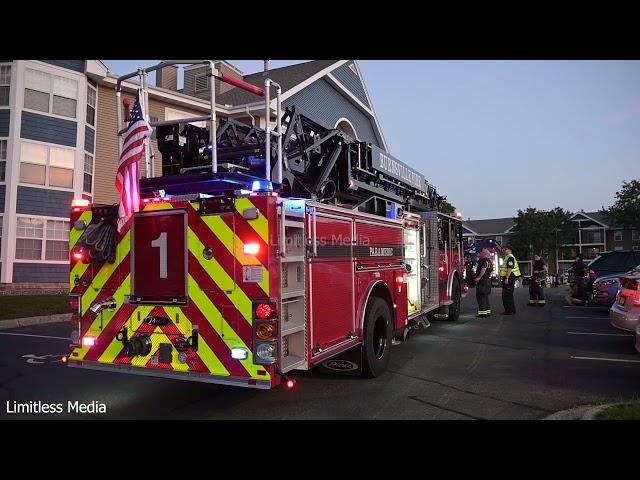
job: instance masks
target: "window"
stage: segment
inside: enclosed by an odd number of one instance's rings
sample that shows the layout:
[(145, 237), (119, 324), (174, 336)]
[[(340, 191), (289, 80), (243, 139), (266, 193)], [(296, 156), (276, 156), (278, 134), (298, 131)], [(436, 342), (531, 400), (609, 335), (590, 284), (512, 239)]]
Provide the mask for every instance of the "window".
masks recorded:
[(7, 151), (8, 140), (4, 139), (0, 141), (0, 182), (4, 182), (5, 180), (6, 167)]
[(25, 71), (25, 83), (24, 106), (26, 108), (71, 118), (76, 118), (76, 113), (78, 90), (78, 82), (74, 80), (27, 68)]
[(75, 160), (75, 151), (71, 149), (50, 146), (26, 142), (21, 142), (20, 165), (20, 182), (38, 185), (42, 185), (72, 189), (73, 187), (73, 171)]
[(615, 230), (614, 233), (614, 241), (619, 242), (621, 242), (623, 239), (623, 234), (622, 230)]
[(195, 93), (207, 91), (209, 88), (209, 74), (201, 74), (195, 76)]
[(62, 220), (46, 220), (38, 218), (17, 217), (16, 240), (16, 259), (23, 260), (39, 260), (60, 261), (68, 261), (68, 250), (69, 222)]
[(638, 230), (633, 230), (632, 233), (632, 240), (635, 241), (639, 241), (640, 239), (640, 231)]
[[(150, 123), (158, 122), (159, 120), (159, 118), (154, 116), (151, 116), (149, 117)], [(155, 127), (154, 126), (152, 131), (151, 138), (153, 140), (157, 139), (156, 138), (156, 132), (157, 128)]]
[(29, 260), (40, 260), (42, 256), (42, 241), (44, 234), (44, 221), (39, 219), (18, 217), (17, 221), (16, 240), (16, 259)]
[(623, 249), (623, 247), (621, 246), (615, 246), (614, 249), (614, 251), (622, 251)]
[(68, 260), (69, 250), (69, 222), (60, 220), (47, 220), (45, 260)]
[(602, 243), (602, 236), (600, 230), (582, 230), (582, 244), (591, 244)]
[(95, 126), (96, 99), (96, 90), (88, 85), (87, 88), (87, 106), (86, 119), (86, 123), (92, 126)]
[(640, 251), (640, 245), (633, 245), (632, 248), (633, 251)]
[(92, 193), (94, 160), (93, 156), (85, 153), (84, 160), (84, 170), (83, 187), (83, 191), (88, 193)]
[(10, 91), (11, 75), (11, 65), (0, 65), (0, 106), (9, 106)]

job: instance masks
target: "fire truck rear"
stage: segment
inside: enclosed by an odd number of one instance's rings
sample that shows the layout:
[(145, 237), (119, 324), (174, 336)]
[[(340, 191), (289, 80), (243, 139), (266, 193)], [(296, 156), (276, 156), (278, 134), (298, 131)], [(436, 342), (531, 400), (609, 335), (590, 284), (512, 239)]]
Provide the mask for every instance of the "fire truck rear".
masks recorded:
[[(234, 85), (265, 97), (265, 110), (271, 114), (270, 85), (276, 87), (276, 128), (263, 130), (224, 118), (216, 131), (196, 128), (188, 123), (205, 119), (216, 125), (214, 87), (210, 116), (156, 124), (164, 174), (140, 180), (140, 209), (118, 232), (118, 205), (99, 205), (75, 200), (71, 211), (70, 274), (73, 343), (68, 366), (267, 389), (289, 380), (286, 374), (292, 370), (306, 370), (347, 355), (365, 376), (379, 376), (388, 366), (393, 338), (405, 340), (411, 328), (425, 327), (433, 317), (457, 319), (463, 293), (461, 220), (436, 212), (442, 199), (424, 177), (374, 145), (358, 141), (316, 122), (294, 108), (281, 112), (279, 86), (267, 79), (264, 89), (233, 79)], [(137, 73), (141, 75), (174, 62), (165, 62)], [(134, 74), (118, 79), (117, 94), (122, 82)]]

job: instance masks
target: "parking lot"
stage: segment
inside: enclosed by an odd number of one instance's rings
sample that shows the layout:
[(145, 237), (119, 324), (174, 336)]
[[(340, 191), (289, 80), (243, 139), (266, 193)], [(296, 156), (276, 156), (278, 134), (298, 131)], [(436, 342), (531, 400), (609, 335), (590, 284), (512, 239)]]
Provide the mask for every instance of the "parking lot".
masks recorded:
[(516, 289), (517, 315), (508, 317), (496, 315), (502, 310), (499, 291), (495, 288), (491, 298), (494, 315), (487, 319), (475, 319), (476, 304), (473, 292), (463, 300), (462, 318), (456, 323), (434, 322), (429, 329), (415, 333), (408, 342), (394, 346), (388, 372), (375, 379), (326, 374), (316, 371), (296, 373), (297, 384), (294, 390), (279, 389), (264, 391), (66, 368), (59, 360), (67, 351), (69, 332), (67, 324), (53, 324), (0, 331), (0, 419), (51, 418), (51, 414), (8, 414), (6, 408), (16, 402), (39, 401), (49, 403), (76, 401), (105, 403), (105, 414), (52, 415), (57, 418), (285, 419), (539, 419), (557, 411), (580, 405), (640, 398), (640, 355), (635, 351), (633, 336), (610, 326), (607, 311), (594, 307), (567, 307), (562, 300), (566, 287), (547, 290), (548, 305), (544, 308), (527, 308), (527, 288)]

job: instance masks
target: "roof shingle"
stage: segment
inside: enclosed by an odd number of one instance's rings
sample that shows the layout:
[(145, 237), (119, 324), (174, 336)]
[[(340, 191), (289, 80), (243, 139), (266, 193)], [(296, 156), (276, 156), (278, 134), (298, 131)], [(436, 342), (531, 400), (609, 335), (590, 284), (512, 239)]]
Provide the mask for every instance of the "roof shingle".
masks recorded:
[[(269, 70), (265, 76), (265, 72), (259, 72), (244, 76), (243, 79), (247, 82), (255, 86), (264, 87), (264, 81), (267, 76), (280, 85), (283, 93), (287, 91), (306, 80), (317, 73), (337, 62), (337, 60), (315, 60), (312, 61)], [(228, 104), (234, 106), (258, 102), (258, 96), (238, 88), (234, 88), (217, 96), (216, 102), (223, 105)], [(273, 98), (275, 95), (275, 88), (271, 93)]]

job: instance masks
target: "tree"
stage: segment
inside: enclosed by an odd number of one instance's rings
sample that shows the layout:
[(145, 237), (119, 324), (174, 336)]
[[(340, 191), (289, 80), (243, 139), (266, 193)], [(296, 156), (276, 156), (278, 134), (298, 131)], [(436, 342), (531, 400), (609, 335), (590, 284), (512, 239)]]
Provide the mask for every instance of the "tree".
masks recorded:
[(454, 213), (456, 210), (455, 206), (454, 206), (447, 201), (443, 200), (441, 205), (440, 212), (450, 215)]
[(614, 226), (629, 229), (640, 229), (640, 180), (632, 180), (628, 182), (623, 181), (621, 190), (617, 191), (615, 196), (616, 200), (614, 204), (608, 208), (602, 208), (601, 212)]
[(524, 259), (531, 259), (531, 253), (539, 253), (546, 258), (552, 251), (556, 252), (561, 245), (572, 242), (575, 236), (576, 224), (571, 221), (571, 212), (566, 211), (559, 207), (547, 211), (529, 207), (525, 211), (519, 210), (517, 216), (514, 220), (516, 224), (512, 229), (512, 233), (509, 238), (513, 250), (517, 257)]

